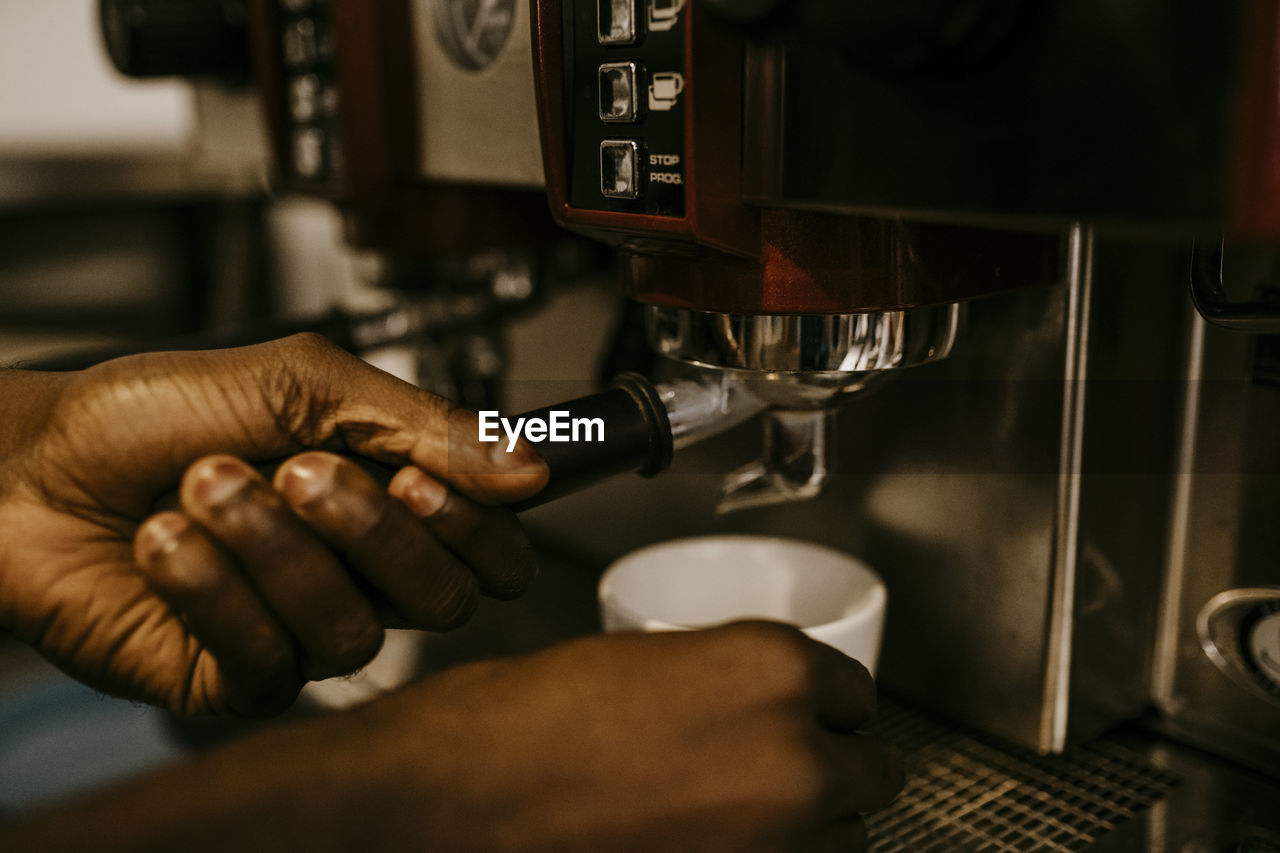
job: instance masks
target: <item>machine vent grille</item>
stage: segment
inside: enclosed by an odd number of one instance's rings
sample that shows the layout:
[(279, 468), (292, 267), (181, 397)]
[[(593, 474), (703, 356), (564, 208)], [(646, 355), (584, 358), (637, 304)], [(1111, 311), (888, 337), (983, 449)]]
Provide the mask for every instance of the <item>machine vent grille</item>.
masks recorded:
[(1081, 851), (1123, 822), (1162, 798), (1177, 782), (1177, 778), (1150, 766), (1142, 756), (1105, 739), (1072, 748), (1061, 756), (1039, 756), (940, 721), (884, 699), (873, 731), (902, 748), (908, 776), (904, 790), (889, 807), (866, 817), (873, 853), (941, 853), (1053, 851)]

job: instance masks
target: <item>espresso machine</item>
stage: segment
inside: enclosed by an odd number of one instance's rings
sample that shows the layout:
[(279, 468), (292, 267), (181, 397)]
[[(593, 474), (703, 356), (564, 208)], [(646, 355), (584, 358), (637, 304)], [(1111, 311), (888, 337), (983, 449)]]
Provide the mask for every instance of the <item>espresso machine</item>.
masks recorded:
[[(1147, 815), (1146, 831), (1111, 848), (1181, 851), (1280, 849), (1280, 830), (1246, 792), (1280, 797), (1280, 8), (1265, 0), (227, 0), (188, 3), (241, 30), (271, 134), (279, 186), (334, 200), (356, 245), (395, 256), (470, 252), (553, 239), (552, 223), (616, 249), (621, 290), (643, 306), (644, 338), (663, 360), (658, 383), (640, 395), (653, 419), (666, 416), (678, 473), (600, 486), (607, 498), (538, 510), (573, 514), (582, 545), (603, 558), (657, 536), (723, 530), (779, 531), (859, 553), (885, 577), (890, 597), (880, 685), (894, 697), (1029, 757), (1018, 769), (947, 754), (907, 787), (904, 824), (936, 819), (934, 847), (870, 825), (882, 849), (1080, 849), (1109, 833), (1120, 816)], [(1230, 783), (1167, 759), (1152, 776), (1104, 748), (1085, 763), (1074, 754), (1125, 721), (1217, 757)], [(683, 480), (682, 488), (662, 489), (746, 434), (740, 424), (758, 414), (764, 431), (761, 458), (726, 475)], [(670, 461), (641, 441), (640, 454), (608, 470), (643, 466), (654, 474)], [(1232, 831), (1189, 827), (1187, 799)], [(1044, 780), (1080, 770), (1082, 779), (1068, 797)], [(650, 518), (632, 536), (614, 524), (620, 505), (628, 518)]]
[[(1178, 693), (1187, 656), (1224, 692), (1246, 684), (1251, 747), (1236, 754), (1278, 767), (1273, 571), (1219, 570), (1217, 582), (1250, 587), (1212, 602), (1206, 592), (1181, 603), (1191, 571), (1176, 551), (1203, 530), (1188, 505), (1205, 455), (1192, 448), (1206, 341), (1234, 340), (1238, 370), (1218, 379), (1240, 394), (1214, 412), (1247, 410), (1260, 431), (1275, 378), (1266, 366), (1279, 314), (1263, 294), (1227, 295), (1222, 235), (1264, 241), (1277, 235), (1275, 168), (1276, 9), (1270, 4), (1234, 3), (1206, 16), (1188, 4), (963, 2), (887, 3), (575, 2), (534, 4), (534, 56), (548, 194), (557, 221), (619, 246), (624, 289), (646, 305), (648, 341), (664, 356), (745, 377), (755, 395), (768, 401), (765, 458), (727, 481), (720, 506), (737, 509), (815, 493), (829, 469), (880, 478), (855, 500), (884, 525), (859, 549), (899, 568), (899, 623), (890, 622), (885, 673), (895, 689), (1039, 751), (1055, 752), (1147, 707), (1153, 671), (1167, 693), (1153, 697), (1175, 722), (1208, 698)], [(1237, 433), (1213, 441), (1245, 455), (1216, 476), (1248, 475), (1251, 507), (1273, 453)], [(898, 380), (852, 410), (845, 429), (829, 422), (831, 408), (890, 376)], [(1235, 543), (1249, 559), (1275, 563), (1275, 541), (1258, 527)], [(821, 442), (830, 433), (865, 457), (836, 463)], [(1206, 607), (1198, 626), (1177, 607)], [(898, 372), (951, 354), (949, 362)], [(1188, 316), (1194, 300), (1206, 319)]]

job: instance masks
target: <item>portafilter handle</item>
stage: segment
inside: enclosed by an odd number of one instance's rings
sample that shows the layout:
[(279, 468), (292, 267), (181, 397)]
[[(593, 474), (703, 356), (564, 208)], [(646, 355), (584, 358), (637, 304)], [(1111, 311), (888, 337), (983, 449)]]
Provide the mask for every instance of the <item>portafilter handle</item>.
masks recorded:
[[(511, 421), (538, 419), (549, 422), (553, 414), (571, 420), (599, 421), (604, 428), (597, 430), (581, 430), (576, 440), (552, 442), (542, 440), (535, 447), (551, 472), (546, 486), (532, 497), (511, 505), (514, 510), (523, 511), (588, 487), (617, 474), (634, 471), (646, 476), (654, 476), (669, 467), (673, 451), (671, 424), (658, 390), (643, 376), (628, 373), (620, 376), (605, 391), (530, 411), (507, 420)], [(365, 457), (349, 456), (351, 460), (385, 487), (399, 469)], [(174, 490), (162, 496), (153, 507), (154, 511), (180, 508), (178, 493)], [(270, 481), (283, 459), (255, 464), (255, 469)]]

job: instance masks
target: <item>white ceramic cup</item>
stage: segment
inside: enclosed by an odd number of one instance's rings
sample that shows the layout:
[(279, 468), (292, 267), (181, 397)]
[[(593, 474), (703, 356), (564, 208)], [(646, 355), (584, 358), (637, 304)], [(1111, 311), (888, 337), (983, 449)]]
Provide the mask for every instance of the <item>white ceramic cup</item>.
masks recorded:
[(684, 630), (702, 628), (744, 619), (764, 619), (796, 625), (811, 637), (832, 646), (861, 662), (874, 676), (879, 655), (887, 596), (883, 582), (866, 564), (838, 550), (798, 540), (758, 535), (713, 535), (668, 541), (637, 550), (614, 562), (601, 577), (598, 592), (604, 629), (609, 632)]

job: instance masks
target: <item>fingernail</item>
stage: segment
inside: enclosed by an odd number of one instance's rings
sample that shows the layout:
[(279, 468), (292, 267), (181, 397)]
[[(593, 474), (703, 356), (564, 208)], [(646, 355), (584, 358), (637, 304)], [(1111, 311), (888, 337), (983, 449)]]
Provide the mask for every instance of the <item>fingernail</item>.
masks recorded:
[(332, 492), (337, 464), (334, 458), (326, 456), (316, 456), (297, 462), (290, 463), (286, 468), (281, 487), (285, 495), (292, 504), (305, 504)]
[(196, 500), (205, 506), (217, 506), (227, 502), (236, 495), (244, 490), (250, 479), (249, 474), (243, 465), (229, 460), (222, 460), (204, 467), (199, 473), (193, 486), (193, 493)]
[(501, 473), (524, 473), (546, 466), (542, 459), (527, 441), (521, 438), (508, 453), (508, 443), (504, 441), (494, 445), (490, 448), (489, 455), (490, 461), (494, 463), (501, 469)]
[(473, 475), (484, 475), (526, 477), (545, 476), (548, 469), (541, 456), (526, 441), (521, 440), (510, 452), (506, 452), (506, 445), (490, 450), (489, 456), (490, 468), (464, 472)]
[(173, 513), (157, 516), (148, 520), (138, 532), (138, 544), (140, 552), (150, 559), (177, 548), (179, 537), (189, 528), (189, 524), (183, 516)]
[(426, 518), (435, 515), (443, 508), (448, 496), (448, 490), (444, 485), (420, 472), (414, 471), (406, 476), (408, 480), (402, 490), (401, 499), (416, 516)]

